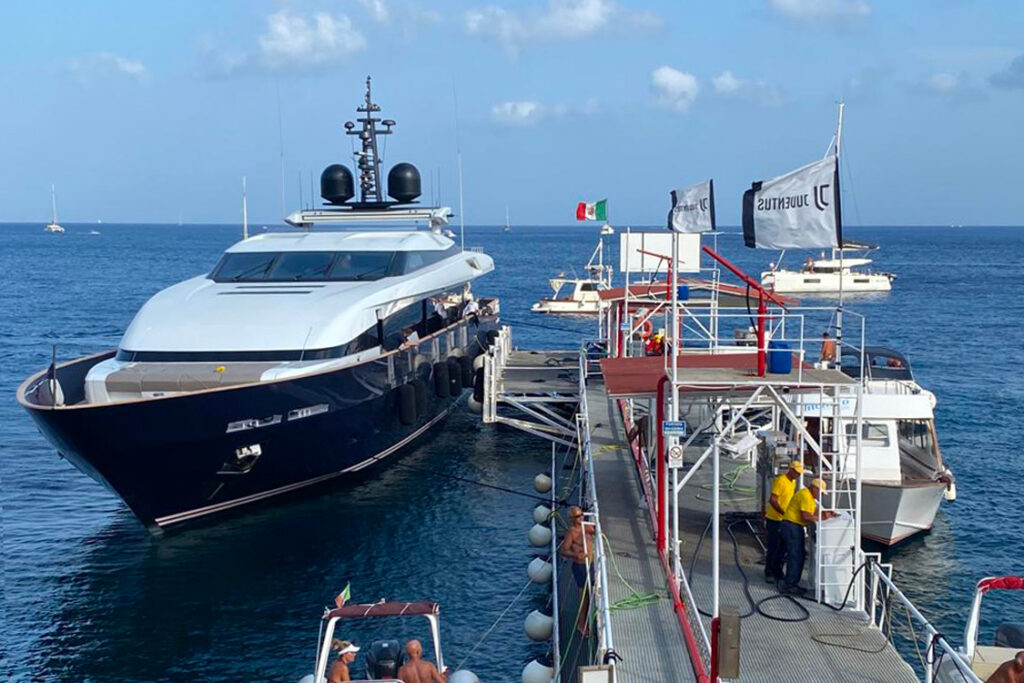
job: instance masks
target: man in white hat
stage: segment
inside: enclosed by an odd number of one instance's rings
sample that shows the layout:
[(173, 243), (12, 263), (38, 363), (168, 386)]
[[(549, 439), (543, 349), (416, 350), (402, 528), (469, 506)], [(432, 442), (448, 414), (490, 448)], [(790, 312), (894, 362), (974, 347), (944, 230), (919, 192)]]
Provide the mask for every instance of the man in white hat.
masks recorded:
[(794, 494), (781, 521), (780, 528), (786, 560), (785, 565), (785, 575), (780, 585), (781, 592), (804, 594), (806, 590), (798, 585), (802, 575), (806, 556), (805, 541), (805, 528), (819, 519), (824, 520), (834, 517), (836, 513), (829, 511), (818, 511), (819, 496), (827, 490), (825, 482), (819, 478), (814, 478), (807, 488), (802, 488)]
[(338, 652), (338, 657), (332, 665), (328, 674), (328, 683), (340, 683), (352, 680), (350, 674), (349, 665), (353, 663), (360, 648), (349, 641), (334, 639), (332, 642), (332, 649)]

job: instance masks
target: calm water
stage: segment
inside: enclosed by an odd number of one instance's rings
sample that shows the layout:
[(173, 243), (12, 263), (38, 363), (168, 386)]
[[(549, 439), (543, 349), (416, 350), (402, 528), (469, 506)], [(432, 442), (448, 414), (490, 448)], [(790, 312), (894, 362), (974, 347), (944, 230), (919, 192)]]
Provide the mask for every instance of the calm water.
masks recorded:
[[(531, 500), (401, 467), (386, 468), (355, 484), (153, 540), (114, 497), (57, 457), (13, 399), (19, 381), (48, 362), (51, 343), (67, 358), (112, 347), (138, 307), (160, 288), (210, 268), (239, 231), (229, 226), (70, 226), (66, 236), (45, 235), (39, 226), (0, 225), (0, 399), (4, 598), (2, 655), (13, 679), (86, 681), (241, 680), (295, 681), (311, 668), (321, 607), (349, 580), (356, 600), (430, 597), (442, 602), (447, 660), (456, 665), (525, 583)], [(1015, 287), (1024, 279), (1024, 228), (906, 228), (851, 230), (852, 236), (883, 244), (876, 266), (899, 273), (893, 294), (850, 304), (868, 315), (868, 342), (893, 346), (909, 353), (919, 381), (939, 396), (937, 414), (943, 454), (958, 477), (959, 501), (943, 506), (935, 532), (892, 552), (899, 580), (914, 600), (949, 634), (959, 634), (974, 582), (987, 573), (1024, 572), (1024, 547), (1018, 519), (1024, 498), (1019, 415), (1024, 402), (1022, 304)], [(526, 347), (573, 346), (594, 324), (531, 316), (528, 305), (548, 292), (546, 278), (583, 265), (595, 242), (593, 228), (521, 228), (507, 236), (492, 228), (471, 229), (467, 244), (482, 246), (495, 257), (499, 270), (479, 283), (476, 292), (498, 294), (506, 319), (550, 327), (516, 325), (514, 341)], [(537, 439), (481, 427), (475, 417), (461, 412), (400, 462), (524, 490), (547, 462), (550, 450)], [(467, 664), (487, 681), (515, 680), (524, 660), (536, 650), (521, 632), (522, 617), (545, 597), (532, 587)], [(753, 272), (766, 265), (770, 255), (743, 249), (737, 236), (725, 236), (720, 250)], [(350, 635), (364, 643), (383, 633), (364, 629)], [(387, 633), (404, 638), (414, 630), (404, 625)], [(1021, 610), (992, 602), (1008, 618)]]

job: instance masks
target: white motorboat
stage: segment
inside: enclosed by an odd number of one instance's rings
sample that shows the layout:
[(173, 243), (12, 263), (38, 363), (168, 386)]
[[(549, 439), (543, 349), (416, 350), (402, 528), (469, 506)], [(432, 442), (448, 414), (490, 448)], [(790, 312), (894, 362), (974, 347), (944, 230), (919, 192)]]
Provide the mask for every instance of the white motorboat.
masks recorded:
[(62, 234), (66, 232), (64, 228), (58, 222), (55, 192), (55, 186), (51, 185), (52, 217), (51, 223), (45, 226), (44, 231), (48, 233), (58, 234)]
[(601, 235), (611, 235), (615, 234), (614, 228), (609, 224), (605, 224), (601, 229)]
[[(603, 261), (603, 238), (599, 238), (598, 243), (585, 268), (587, 277), (567, 277), (564, 273), (549, 280), (553, 293), (552, 297), (544, 298), (532, 305), (531, 311), (538, 313), (569, 315), (598, 315), (603, 304), (599, 292), (610, 288), (613, 270), (611, 265), (605, 265)], [(558, 297), (564, 288), (569, 290), (569, 296)]]
[[(862, 398), (862, 536), (877, 543), (893, 545), (932, 528), (939, 507), (943, 499), (955, 500), (955, 487), (952, 473), (943, 461), (935, 427), (933, 410), (936, 403), (935, 394), (920, 387), (914, 379), (909, 362), (901, 353), (882, 347), (865, 347), (864, 352), (864, 368), (865, 392)], [(853, 377), (861, 377), (860, 354), (851, 348), (843, 357), (842, 371)], [(855, 438), (856, 425), (850, 420), (845, 426), (845, 433), (851, 441)]]
[[(1024, 649), (1024, 622), (1003, 622), (996, 627), (992, 644), (988, 645), (979, 644), (981, 621), (980, 616), (982, 599), (989, 592), (995, 590), (1024, 590), (1024, 577), (1020, 576), (986, 577), (977, 583), (964, 634), (964, 643), (957, 649), (969, 665), (973, 674), (983, 681), (997, 680), (991, 677), (1001, 665), (1013, 659)], [(967, 679), (950, 657), (939, 658), (937, 663), (937, 670), (934, 680), (943, 683), (959, 683)], [(987, 623), (992, 623), (991, 619), (986, 619)]]
[(829, 258), (823, 252), (818, 260), (808, 257), (800, 270), (780, 269), (781, 255), (778, 263), (773, 263), (769, 271), (763, 272), (761, 276), (762, 285), (781, 293), (818, 293), (825, 294), (877, 292), (889, 292), (896, 275), (889, 273), (876, 273), (860, 269), (872, 263), (872, 259), (863, 256), (853, 257), (846, 254), (862, 254), (879, 249), (874, 245), (844, 241), (842, 249), (833, 249)]

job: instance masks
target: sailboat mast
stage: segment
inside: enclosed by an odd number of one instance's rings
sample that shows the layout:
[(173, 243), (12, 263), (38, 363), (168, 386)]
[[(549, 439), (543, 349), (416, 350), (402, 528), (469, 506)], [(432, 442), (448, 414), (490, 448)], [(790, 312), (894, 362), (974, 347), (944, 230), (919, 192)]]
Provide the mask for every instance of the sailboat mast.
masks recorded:
[(246, 177), (243, 175), (242, 182), (242, 204), (243, 236), (243, 240), (248, 239), (248, 224), (247, 209), (246, 186)]
[(55, 191), (55, 185), (51, 184), (51, 189), (52, 215), (52, 223), (56, 225), (58, 222), (57, 208), (56, 204)]
[[(841, 359), (842, 349), (842, 323), (843, 301), (844, 263), (844, 250), (841, 241), (838, 245), (839, 257), (839, 301), (836, 318), (837, 354), (836, 362)], [(840, 171), (840, 158), (844, 109), (846, 104), (840, 100), (839, 107), (836, 136), (836, 168), (837, 196), (839, 191), (838, 184), (838, 178)], [(837, 220), (841, 220), (841, 216), (837, 216)]]

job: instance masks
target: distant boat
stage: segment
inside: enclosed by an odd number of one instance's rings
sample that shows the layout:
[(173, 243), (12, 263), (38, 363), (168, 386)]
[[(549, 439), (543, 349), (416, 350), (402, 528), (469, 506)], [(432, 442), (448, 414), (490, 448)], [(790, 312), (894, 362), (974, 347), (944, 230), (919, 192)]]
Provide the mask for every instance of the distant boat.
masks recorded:
[(601, 228), (600, 235), (612, 235), (616, 233), (613, 228), (610, 224), (606, 224)]
[(55, 193), (55, 186), (51, 184), (52, 216), (52, 222), (44, 227), (46, 233), (62, 234), (66, 232), (64, 228), (58, 223), (57, 211)]
[(506, 219), (505, 224), (503, 228), (503, 233), (511, 233), (511, 229), (509, 217), (509, 210), (506, 206)]
[(100, 231), (96, 230), (90, 230), (88, 234), (91, 235), (99, 235), (101, 234)]
[(896, 277), (893, 273), (879, 273), (857, 270), (871, 263), (872, 259), (844, 257), (839, 254), (876, 251), (878, 247), (874, 245), (844, 241), (841, 249), (833, 249), (830, 258), (826, 258), (824, 254), (818, 259), (808, 258), (800, 270), (781, 269), (774, 263), (769, 271), (762, 273), (762, 285), (771, 288), (776, 292), (797, 294), (818, 293), (837, 293), (843, 290), (847, 292), (889, 292)]

